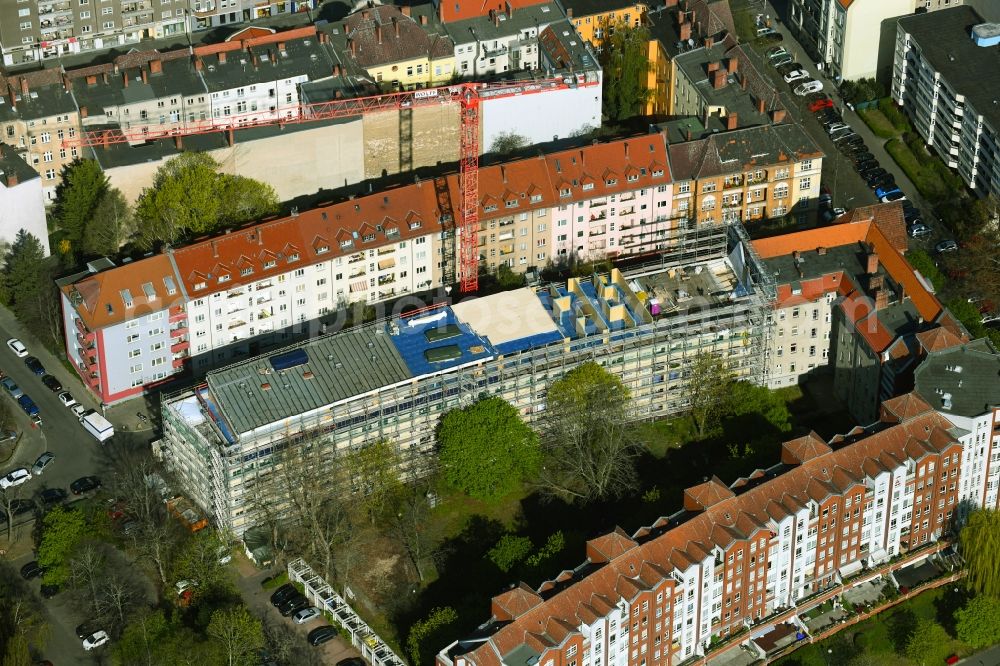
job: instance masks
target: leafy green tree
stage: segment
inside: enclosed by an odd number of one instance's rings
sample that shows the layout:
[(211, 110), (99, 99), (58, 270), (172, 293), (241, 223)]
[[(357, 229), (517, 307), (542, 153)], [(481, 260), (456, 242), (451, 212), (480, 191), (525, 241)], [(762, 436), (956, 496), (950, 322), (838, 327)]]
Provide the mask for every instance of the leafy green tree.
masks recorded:
[(449, 632), (453, 630), (453, 625), (458, 621), (459, 615), (452, 607), (437, 607), (430, 612), (427, 617), (414, 623), (410, 629), (407, 640), (407, 650), (413, 664), (430, 664), (434, 663), (436, 652), (444, 645), (448, 643)]
[(776, 429), (782, 432), (787, 432), (792, 429), (791, 414), (785, 401), (775, 391), (744, 381), (735, 381), (729, 387), (727, 393), (727, 416), (738, 417), (748, 415), (758, 415), (762, 417)]
[(6, 297), (6, 303), (16, 308), (20, 304), (28, 303), (39, 287), (37, 283), (40, 271), (46, 266), (43, 248), (38, 238), (22, 229), (18, 232), (5, 257), (3, 272), (4, 290)]
[(955, 612), (956, 631), (958, 639), (976, 649), (981, 649), (995, 644), (1000, 643), (1000, 600), (986, 596), (976, 596), (971, 598), (965, 606)]
[(912, 249), (906, 253), (906, 258), (910, 265), (928, 280), (930, 281), (936, 291), (940, 291), (944, 287), (946, 279), (927, 252), (921, 249)]
[(446, 484), (474, 498), (486, 501), (494, 501), (516, 490), (522, 482), (537, 473), (541, 457), (538, 437), (524, 422), (515, 408), (500, 397), (487, 397), (465, 408), (450, 411), (443, 416), (438, 427), (437, 438), (442, 477)]
[(951, 638), (940, 624), (933, 620), (927, 619), (920, 619), (917, 624), (906, 645), (905, 654), (909, 659), (917, 664), (924, 664), (928, 666), (935, 664), (942, 664), (951, 652)]
[(231, 608), (218, 610), (213, 613), (206, 633), (221, 647), (223, 657), (228, 666), (255, 666), (260, 661), (255, 652), (264, 646), (263, 628), (260, 619), (253, 616), (245, 605), (240, 604)]
[(649, 32), (646, 28), (627, 25), (623, 21), (611, 25), (604, 25), (605, 34), (600, 55), (600, 63), (603, 69), (603, 107), (605, 115), (612, 121), (620, 121), (643, 113), (645, 104), (650, 94), (647, 84), (650, 63), (648, 57)]
[(55, 507), (46, 514), (43, 520), (41, 541), (38, 548), (38, 563), (44, 569), (43, 582), (47, 584), (61, 586), (69, 581), (72, 573), (70, 563), (74, 551), (78, 545), (89, 532), (86, 518), (81, 511), (62, 507)]
[(85, 236), (88, 231), (88, 225), (98, 204), (108, 188), (108, 180), (96, 160), (76, 159), (62, 170), (62, 179), (56, 189), (53, 213), (54, 217), (65, 236), (70, 254), (79, 254), (83, 249)]
[(714, 354), (707, 352), (701, 352), (694, 359), (687, 374), (687, 394), (691, 405), (690, 413), (699, 437), (705, 437), (711, 429), (715, 427), (719, 418), (726, 410), (728, 394), (732, 384), (732, 374), (725, 361)]
[(228, 570), (218, 562), (222, 554), (227, 550), (226, 545), (217, 532), (206, 529), (191, 535), (183, 541), (173, 561), (173, 580), (191, 579), (199, 582), (198, 597), (212, 588), (220, 587), (228, 590), (233, 584), (228, 575)]
[(1000, 512), (988, 509), (980, 509), (971, 514), (960, 534), (961, 553), (966, 563), (967, 574), (965, 581), (970, 590), (977, 594), (1000, 598)]
[(399, 477), (400, 460), (395, 444), (386, 440), (381, 440), (376, 443), (351, 454), (346, 464), (347, 473), (352, 476), (352, 486), (356, 493), (353, 505), (363, 518), (372, 525), (376, 524), (390, 512), (405, 491), (404, 485)]
[(501, 289), (509, 290), (525, 286), (525, 278), (524, 274), (516, 273), (506, 264), (501, 264), (497, 269), (497, 282)]
[(115, 187), (104, 192), (96, 206), (87, 225), (87, 232), (83, 242), (83, 251), (89, 255), (116, 255), (133, 232), (133, 221), (132, 212), (122, 192)]
[(222, 226), (235, 224), (276, 212), (278, 204), (277, 196), (270, 185), (239, 176), (217, 173), (220, 166), (209, 154), (193, 152), (182, 154), (168, 161), (158, 169), (152, 186), (144, 190), (136, 203), (135, 218), (139, 232), (138, 241), (143, 247), (151, 247), (159, 242), (173, 242), (187, 234), (198, 234), (210, 232)]
[(572, 370), (551, 385), (547, 395), (547, 410), (543, 421), (545, 457), (538, 484), (544, 493), (567, 499), (587, 502), (610, 497), (620, 497), (637, 486), (636, 461), (641, 449), (629, 425), (630, 395), (620, 378), (593, 362), (587, 362)]
[(537, 552), (527, 559), (527, 565), (537, 569), (563, 551), (565, 547), (565, 538), (562, 531), (557, 531), (549, 536), (544, 546)]
[(506, 534), (488, 551), (488, 558), (502, 571), (506, 573), (529, 556), (534, 547), (529, 537)]
[(502, 155), (508, 155), (527, 145), (529, 140), (523, 136), (512, 131), (505, 133), (501, 133), (496, 136), (490, 148), (490, 152)]
[(152, 612), (141, 615), (130, 622), (125, 628), (120, 638), (113, 644), (114, 662), (122, 666), (131, 665), (143, 665), (148, 666), (165, 663), (163, 647), (166, 643), (171, 632), (171, 628), (163, 610), (159, 609)]

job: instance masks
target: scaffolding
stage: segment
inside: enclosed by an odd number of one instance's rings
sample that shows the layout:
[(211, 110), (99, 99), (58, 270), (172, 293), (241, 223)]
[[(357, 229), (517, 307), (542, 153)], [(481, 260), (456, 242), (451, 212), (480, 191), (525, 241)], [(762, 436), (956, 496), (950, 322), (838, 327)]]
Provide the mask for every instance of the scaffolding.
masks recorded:
[[(219, 524), (241, 533), (254, 524), (247, 495), (257, 477), (270, 471), (268, 460), (279, 449), (308, 441), (317, 442), (333, 455), (380, 441), (391, 441), (397, 446), (405, 473), (419, 475), (433, 465), (434, 432), (441, 413), (466, 405), (485, 395), (499, 395), (516, 407), (530, 425), (544, 418), (547, 386), (577, 366), (593, 360), (620, 377), (632, 396), (634, 420), (669, 418), (685, 412), (689, 406), (686, 389), (688, 368), (697, 355), (707, 351), (725, 359), (736, 377), (766, 386), (775, 285), (739, 224), (707, 227), (678, 236), (678, 255), (628, 269), (621, 274), (626, 281), (640, 280), (697, 262), (690, 274), (724, 265), (737, 284), (728, 297), (708, 300), (708, 304), (660, 313), (628, 329), (558, 341), (506, 355), (497, 354), (468, 365), (426, 375), (315, 410), (311, 415), (282, 419), (280, 428), (235, 434), (235, 442), (229, 443), (206, 412), (206, 422), (195, 428), (182, 421), (173, 405), (192, 396), (190, 391), (163, 400), (166, 448), (187, 451), (166, 460), (200, 458), (213, 482), (210, 490), (188, 493), (195, 498), (211, 497), (210, 506), (203, 506)], [(389, 335), (394, 321), (384, 320), (366, 325)], [(199, 484), (201, 477), (176, 468), (178, 476)], [(589, 280), (607, 282), (608, 276), (595, 275)]]

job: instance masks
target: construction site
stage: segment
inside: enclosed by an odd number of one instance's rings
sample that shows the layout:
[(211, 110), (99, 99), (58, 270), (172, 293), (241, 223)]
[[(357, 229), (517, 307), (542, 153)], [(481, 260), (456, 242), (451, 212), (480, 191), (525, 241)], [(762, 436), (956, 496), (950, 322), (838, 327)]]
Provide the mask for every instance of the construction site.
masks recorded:
[[(548, 385), (584, 362), (595, 361), (620, 377), (633, 395), (632, 413), (635, 420), (667, 418), (686, 411), (689, 364), (699, 353), (708, 352), (724, 358), (737, 376), (758, 384), (766, 383), (768, 339), (775, 286), (738, 223), (677, 232), (673, 248), (649, 264), (569, 280), (565, 283), (520, 289), (444, 305), (348, 329), (209, 373), (203, 385), (164, 397), (162, 456), (183, 487), (219, 527), (241, 534), (254, 525), (257, 501), (250, 501), (256, 484), (272, 472), (282, 450), (317, 441), (324, 457), (387, 440), (397, 446), (406, 474), (419, 475), (433, 466), (434, 434), (440, 414), (490, 394), (500, 396), (515, 406), (530, 425), (544, 419)], [(284, 497), (267, 497), (271, 510), (280, 512)]]

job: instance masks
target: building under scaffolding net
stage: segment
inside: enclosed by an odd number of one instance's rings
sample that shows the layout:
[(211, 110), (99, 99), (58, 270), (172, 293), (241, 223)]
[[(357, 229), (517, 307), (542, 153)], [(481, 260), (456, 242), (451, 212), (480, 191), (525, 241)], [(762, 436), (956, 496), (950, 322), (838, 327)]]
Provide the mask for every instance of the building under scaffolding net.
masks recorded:
[[(546, 391), (552, 382), (586, 361), (594, 361), (620, 377), (632, 392), (634, 419), (667, 418), (687, 410), (687, 365), (702, 351), (724, 358), (737, 376), (762, 385), (766, 383), (768, 340), (775, 286), (739, 225), (720, 225), (679, 236), (674, 249), (652, 263), (537, 288), (523, 288), (367, 324), (211, 372), (202, 386), (163, 399), (164, 458), (192, 496), (220, 526), (240, 534), (253, 525), (260, 501), (250, 502), (249, 493), (273, 471), (276, 454), (303, 442), (318, 443), (325, 456), (358, 449), (382, 440), (395, 443), (409, 472), (417, 474), (433, 465), (434, 433), (440, 414), (486, 395), (499, 395), (515, 406), (530, 424), (545, 418)], [(272, 506), (282, 506), (283, 498), (274, 496)]]

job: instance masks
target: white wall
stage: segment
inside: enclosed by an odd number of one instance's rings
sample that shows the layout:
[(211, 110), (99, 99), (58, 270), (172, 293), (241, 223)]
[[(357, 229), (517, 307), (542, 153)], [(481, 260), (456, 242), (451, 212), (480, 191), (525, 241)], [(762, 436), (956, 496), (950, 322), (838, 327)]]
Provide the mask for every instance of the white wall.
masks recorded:
[(12, 188), (0, 183), (0, 241), (11, 244), (19, 231), (23, 229), (38, 238), (47, 257), (49, 253), (48, 234), (45, 215), (45, 201), (41, 178), (36, 176), (26, 181), (17, 183)]
[(548, 142), (554, 139), (564, 139), (576, 133), (601, 127), (601, 85), (592, 85), (533, 94), (485, 100), (482, 104), (481, 126), (482, 148), (487, 151), (499, 135), (512, 132), (524, 136), (531, 144)]
[(851, 6), (848, 12), (844, 43), (841, 48), (843, 54), (842, 79), (849, 80), (875, 76), (877, 65), (882, 21), (888, 18), (906, 15), (913, 12), (913, 0), (857, 0)]

